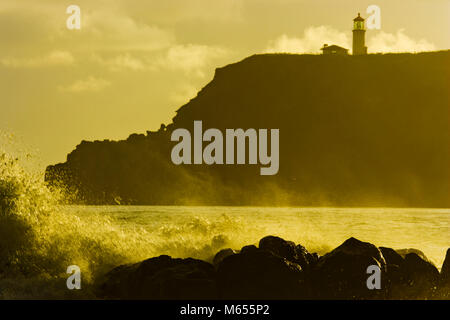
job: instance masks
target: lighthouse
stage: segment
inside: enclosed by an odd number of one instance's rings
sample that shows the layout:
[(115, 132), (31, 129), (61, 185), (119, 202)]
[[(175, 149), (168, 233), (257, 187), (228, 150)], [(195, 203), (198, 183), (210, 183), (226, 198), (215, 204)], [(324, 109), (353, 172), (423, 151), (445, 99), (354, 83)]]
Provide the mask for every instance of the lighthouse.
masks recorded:
[(367, 54), (367, 48), (365, 45), (365, 21), (360, 15), (358, 12), (358, 16), (352, 21), (354, 21), (353, 34), (353, 55), (363, 55)]

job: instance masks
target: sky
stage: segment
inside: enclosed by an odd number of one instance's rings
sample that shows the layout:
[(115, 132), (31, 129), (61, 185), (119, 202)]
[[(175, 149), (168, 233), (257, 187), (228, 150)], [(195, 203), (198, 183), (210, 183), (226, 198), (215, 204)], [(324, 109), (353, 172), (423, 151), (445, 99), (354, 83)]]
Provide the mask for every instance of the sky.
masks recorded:
[[(195, 0), (1, 0), (0, 5), (0, 135), (11, 137), (39, 158), (43, 166), (65, 161), (66, 157), (82, 140), (125, 139), (131, 134), (157, 130), (161, 124), (170, 124), (177, 109), (194, 97), (199, 90), (213, 79), (215, 68), (239, 61), (252, 54), (276, 52), (305, 53), (319, 53), (323, 44), (337, 44), (351, 49), (352, 21), (359, 11), (366, 18), (368, 5), (376, 5), (380, 8), (381, 29), (367, 31), (366, 38), (369, 53), (382, 52), (413, 52), (450, 49), (450, 0)], [(81, 11), (80, 29), (67, 29), (67, 20), (70, 16), (65, 10), (71, 5), (78, 5)]]

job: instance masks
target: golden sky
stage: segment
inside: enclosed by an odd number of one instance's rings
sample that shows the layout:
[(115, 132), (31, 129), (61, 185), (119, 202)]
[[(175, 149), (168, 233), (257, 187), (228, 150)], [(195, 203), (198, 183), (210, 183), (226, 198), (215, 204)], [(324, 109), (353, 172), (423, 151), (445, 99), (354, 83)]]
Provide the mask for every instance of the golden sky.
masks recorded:
[[(359, 11), (365, 18), (367, 6), (375, 4), (381, 8), (381, 30), (368, 30), (366, 39), (369, 52), (430, 51), (450, 48), (450, 0), (180, 0), (1, 0), (0, 8), (0, 131), (17, 135), (47, 164), (64, 161), (66, 155), (82, 140), (124, 139), (131, 133), (158, 129), (161, 123), (169, 124), (176, 110), (212, 79), (215, 68), (238, 61), (254, 53), (273, 52), (317, 53), (324, 43), (332, 43), (351, 48), (352, 20)], [(66, 27), (67, 7), (73, 3), (81, 8), (81, 30), (70, 30)]]

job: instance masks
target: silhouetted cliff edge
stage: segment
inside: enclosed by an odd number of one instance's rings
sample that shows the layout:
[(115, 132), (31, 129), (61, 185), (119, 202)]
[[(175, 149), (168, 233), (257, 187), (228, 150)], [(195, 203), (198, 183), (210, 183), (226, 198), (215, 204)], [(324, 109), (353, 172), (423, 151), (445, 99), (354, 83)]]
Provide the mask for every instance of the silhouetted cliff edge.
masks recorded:
[[(131, 135), (125, 141), (83, 141), (67, 157), (67, 162), (47, 167), (46, 180), (53, 185), (62, 185), (82, 203), (245, 205), (320, 205), (450, 207), (449, 124), (450, 51), (428, 53), (351, 56), (283, 55), (255, 55), (236, 63), (217, 69), (213, 80), (200, 91), (197, 96), (179, 109), (171, 124), (157, 131)], [(280, 170), (276, 176), (259, 176), (260, 165), (173, 165), (170, 158), (171, 150), (176, 143), (170, 141), (170, 133), (177, 128), (186, 128), (193, 132), (193, 120), (203, 120), (203, 129), (219, 127), (224, 133), (226, 128), (280, 128)]]

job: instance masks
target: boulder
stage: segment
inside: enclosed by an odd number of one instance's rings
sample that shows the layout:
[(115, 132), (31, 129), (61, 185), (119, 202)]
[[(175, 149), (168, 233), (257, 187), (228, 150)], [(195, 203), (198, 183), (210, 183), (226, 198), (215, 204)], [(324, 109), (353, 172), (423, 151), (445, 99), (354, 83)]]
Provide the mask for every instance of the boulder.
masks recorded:
[(440, 276), (439, 287), (437, 297), (438, 299), (442, 299), (449, 300), (450, 298), (450, 248), (446, 251), (446, 256), (443, 264), (441, 269)]
[(449, 283), (450, 281), (450, 248), (449, 248), (446, 253), (446, 256), (443, 264), (441, 270), (441, 279), (446, 282)]
[(215, 274), (214, 267), (210, 264), (203, 261), (190, 258), (184, 259), (174, 259), (167, 255), (163, 255), (158, 257), (152, 258), (136, 264), (119, 266), (108, 273), (99, 286), (98, 292), (98, 296), (102, 298), (117, 299), (212, 299), (217, 298), (214, 278)]
[(380, 251), (381, 251), (386, 262), (385, 284), (386, 286), (386, 298), (393, 299), (401, 299), (404, 295), (405, 291), (408, 290), (408, 278), (404, 266), (404, 259), (398, 252), (391, 248), (385, 247), (380, 247)]
[[(106, 299), (183, 299), (187, 300), (208, 299), (440, 299), (450, 299), (450, 248), (448, 251), (440, 273), (421, 251), (414, 249), (395, 250), (391, 248), (383, 247), (378, 248), (372, 244), (351, 238), (330, 252), (320, 257), (316, 254), (311, 254), (302, 246), (278, 237), (269, 236), (260, 240), (259, 247), (252, 245), (245, 246), (238, 253), (229, 248), (221, 250), (214, 256), (214, 266), (206, 262), (190, 258), (184, 259), (176, 259), (164, 255), (133, 264), (122, 265), (110, 271), (101, 279), (96, 282), (96, 297)], [(373, 275), (367, 271), (372, 264), (380, 267), (381, 289), (368, 289), (367, 279)]]
[(404, 259), (398, 252), (391, 248), (385, 247), (379, 247), (380, 250), (385, 260), (387, 265), (395, 265), (399, 266), (403, 265), (404, 261)]
[(216, 267), (217, 267), (223, 259), (231, 255), (236, 254), (236, 253), (233, 249), (229, 248), (228, 248), (220, 250), (214, 257), (213, 261), (213, 265)]
[[(322, 299), (380, 299), (385, 297), (386, 290), (384, 281), (384, 277), (386, 269), (386, 263), (380, 250), (373, 244), (361, 241), (351, 237), (338, 247), (320, 258), (312, 274), (312, 286), (314, 289), (314, 297)], [(367, 272), (368, 266), (375, 265), (379, 267), (381, 272), (381, 289), (369, 289), (367, 286), (367, 279), (371, 276)]]
[(408, 299), (430, 299), (435, 295), (437, 288), (440, 275), (438, 270), (425, 256), (425, 259), (414, 252), (412, 252), (405, 255), (403, 270), (407, 277), (408, 287), (403, 294), (403, 298)]
[(299, 299), (305, 296), (305, 289), (303, 285), (303, 274), (300, 266), (274, 254), (272, 252), (253, 247), (244, 249), (238, 254), (227, 256), (219, 265), (217, 271), (217, 285), (220, 298), (227, 299)]
[(410, 248), (408, 249), (394, 250), (390, 248), (380, 247), (387, 264), (386, 280), (387, 292), (387, 298), (392, 299), (430, 299), (438, 295), (437, 290), (439, 275), (437, 268), (433, 265), (422, 251)]
[(245, 253), (257, 251), (259, 249), (254, 245), (247, 245), (243, 247), (242, 247), (240, 251), (240, 253)]
[(423, 252), (417, 249), (411, 248), (407, 248), (403, 249), (399, 249), (395, 251), (403, 257), (403, 258), (407, 257), (405, 256), (410, 253), (414, 253), (420, 257), (421, 259), (429, 262), (429, 260)]
[(305, 247), (298, 245), (291, 241), (287, 241), (279, 237), (273, 236), (266, 236), (260, 240), (259, 245), (260, 249), (269, 251), (278, 256), (286, 259), (290, 261), (298, 264), (305, 270), (309, 269), (309, 266), (318, 260), (317, 256), (312, 255), (307, 251)]

